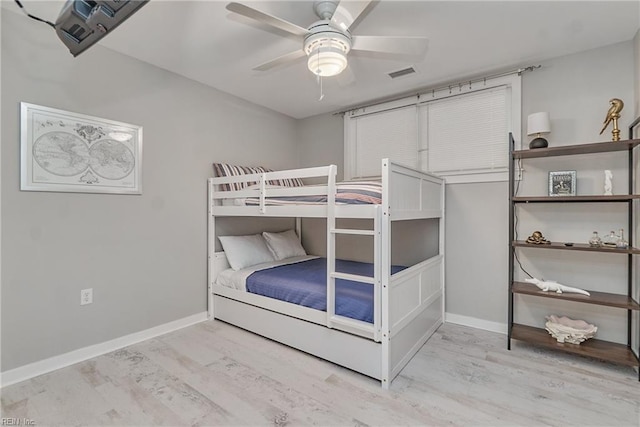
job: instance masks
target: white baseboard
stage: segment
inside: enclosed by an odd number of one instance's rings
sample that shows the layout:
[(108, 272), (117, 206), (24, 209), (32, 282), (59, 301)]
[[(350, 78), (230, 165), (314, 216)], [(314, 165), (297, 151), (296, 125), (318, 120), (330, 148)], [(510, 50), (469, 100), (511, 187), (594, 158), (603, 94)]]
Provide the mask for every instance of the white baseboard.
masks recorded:
[(472, 317), (466, 316), (450, 313), (445, 313), (445, 322), (452, 323), (484, 330), (495, 332), (502, 334), (507, 334), (507, 324), (505, 323), (494, 322)]
[(52, 371), (99, 356), (142, 341), (146, 340), (207, 320), (207, 313), (203, 312), (160, 325), (108, 341), (79, 349), (63, 354), (29, 364), (10, 370), (0, 373), (0, 388), (26, 380)]

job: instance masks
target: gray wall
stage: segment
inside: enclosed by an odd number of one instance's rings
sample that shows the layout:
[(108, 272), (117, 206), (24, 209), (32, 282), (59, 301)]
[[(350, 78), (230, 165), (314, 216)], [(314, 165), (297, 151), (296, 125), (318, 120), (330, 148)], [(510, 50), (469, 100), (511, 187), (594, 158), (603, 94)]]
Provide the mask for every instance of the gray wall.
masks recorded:
[[(447, 313), (492, 322), (495, 327), (507, 320), (508, 215), (508, 187), (506, 183), (450, 185), (447, 190)], [(525, 149), (530, 139), (526, 136), (526, 117), (532, 112), (549, 111), (553, 130), (547, 138), (551, 146), (602, 141), (611, 139), (611, 128), (598, 136), (611, 97), (619, 97), (629, 104), (620, 121), (621, 134), (626, 138), (626, 128), (633, 119), (633, 75), (632, 42), (628, 42), (542, 62), (543, 68), (522, 76), (522, 143)], [(541, 229), (551, 240), (586, 242), (593, 230), (607, 231), (625, 226), (624, 212), (608, 207), (589, 207), (591, 215), (585, 215), (585, 207), (540, 205), (519, 212), (520, 238), (524, 238), (534, 230)], [(568, 254), (529, 253), (521, 251), (521, 260), (526, 269), (536, 277), (556, 280), (574, 286), (599, 289), (604, 280), (611, 287), (603, 290), (624, 292), (624, 265), (621, 259), (594, 259)], [(624, 157), (598, 156), (594, 158), (583, 157), (569, 164), (565, 159), (549, 159), (526, 163), (520, 194), (546, 194), (548, 170), (574, 169), (579, 171), (578, 192), (598, 194), (602, 185), (604, 169), (614, 169), (614, 189), (620, 192), (627, 190), (624, 179)], [(620, 341), (626, 340), (623, 311), (597, 310), (581, 305), (554, 306), (534, 298), (519, 298), (516, 320), (541, 327), (544, 323), (544, 316), (555, 312), (589, 320), (601, 326), (599, 334), (601, 338)], [(584, 269), (585, 261), (591, 269)]]
[[(254, 163), (278, 169), (297, 166), (295, 120), (96, 45), (74, 60), (49, 27), (29, 20), (23, 16), (5, 11), (2, 15), (2, 81), (1, 210), (2, 230), (2, 371), (206, 311), (206, 178), (212, 176), (211, 161)], [(135, 196), (34, 192), (19, 192), (19, 101), (43, 105), (144, 126), (143, 195)], [(80, 289), (93, 288), (94, 304), (79, 306)]]
[[(458, 320), (499, 330), (506, 330), (508, 265), (508, 186), (506, 182), (447, 185), (446, 193), (446, 311)], [(602, 136), (598, 135), (608, 107), (608, 100), (613, 97), (623, 98), (627, 104), (620, 121), (622, 136), (626, 139), (626, 128), (633, 119), (634, 93), (633, 41), (542, 62), (543, 68), (522, 76), (522, 136), (516, 136), (526, 148), (529, 140), (526, 134), (526, 118), (531, 112), (550, 111), (553, 132), (548, 136), (551, 146), (602, 141), (611, 138), (610, 127)], [(541, 224), (554, 224), (554, 237), (568, 241), (586, 241), (594, 227), (608, 231), (624, 220), (623, 215), (600, 208), (594, 213), (595, 220), (570, 209), (559, 216), (554, 214), (553, 208), (546, 207), (522, 219), (521, 230), (528, 230)], [(614, 169), (614, 190), (625, 191), (623, 160), (601, 156), (597, 160), (583, 161), (575, 167), (581, 170), (579, 184), (583, 191), (600, 189), (603, 169)], [(547, 171), (562, 170), (562, 162), (527, 167), (522, 188), (545, 195)], [(343, 127), (331, 116), (325, 115), (304, 120), (306, 135), (341, 135)], [(603, 268), (592, 272), (592, 278), (583, 276), (592, 285), (604, 276), (615, 278), (614, 288), (623, 281), (624, 265), (620, 266), (620, 260), (601, 260), (592, 263)], [(602, 337), (617, 340), (626, 339), (617, 313), (596, 313), (595, 320), (605, 325)], [(530, 268), (536, 273), (545, 273), (544, 278), (563, 280), (576, 271), (565, 269), (553, 259), (536, 259), (537, 270)], [(520, 307), (519, 320), (526, 323), (540, 325), (548, 307), (535, 306), (535, 301), (524, 301)], [(343, 137), (338, 145), (335, 141), (324, 141), (323, 161), (343, 164)], [(317, 137), (309, 137), (300, 156), (311, 164), (317, 152)], [(581, 260), (569, 257), (563, 260), (567, 263)], [(559, 274), (553, 278), (547, 274)]]
[(343, 180), (344, 164), (344, 122), (341, 115), (324, 114), (300, 120), (299, 119), (297, 124), (298, 146), (298, 161), (299, 167), (310, 167), (322, 165), (336, 164), (338, 167), (338, 180)]
[[(411, 266), (439, 254), (439, 225), (437, 220), (398, 221), (392, 223), (391, 262), (395, 265)], [(336, 257), (361, 262), (373, 262), (374, 254), (374, 244), (372, 236), (336, 235)], [(313, 255), (326, 256), (327, 243), (326, 234), (326, 220), (315, 218), (304, 218), (302, 222), (302, 243), (308, 253)], [(373, 220), (343, 219), (336, 220), (336, 227), (346, 229), (364, 229), (371, 230), (373, 226)], [(422, 236), (430, 236), (426, 241)]]
[[(526, 124), (527, 115), (539, 111), (546, 111), (550, 113), (552, 129), (547, 138), (551, 146), (611, 140), (611, 125), (603, 134), (599, 135), (608, 107), (608, 100), (615, 97), (625, 101), (625, 107), (619, 120), (620, 128), (626, 130), (630, 122), (635, 118), (634, 109), (634, 73), (633, 42), (629, 41), (543, 62), (543, 67), (535, 72), (523, 74), (523, 100), (522, 111), (523, 123)], [(529, 139), (526, 135), (526, 126), (522, 126), (522, 140), (528, 143)], [(626, 138), (626, 132), (622, 132), (621, 137)]]
[[(545, 62), (543, 68), (523, 78), (523, 118), (535, 111), (550, 111), (552, 129), (547, 138), (551, 146), (604, 141), (611, 141), (611, 125), (599, 136), (608, 106), (608, 99), (615, 97), (626, 101), (619, 123), (622, 139), (627, 137), (629, 123), (635, 118), (633, 41), (629, 41)], [(538, 205), (519, 209), (520, 238), (525, 238), (535, 230), (540, 230), (552, 241), (586, 243), (594, 230), (602, 234), (622, 228), (628, 233), (625, 205), (609, 204), (565, 205)], [(608, 292), (626, 293), (626, 257), (603, 254), (582, 254), (571, 252), (550, 253), (546, 251), (522, 250), (520, 259), (524, 267), (535, 277), (555, 280), (566, 285)], [(541, 159), (526, 162), (519, 195), (546, 194), (549, 170), (577, 170), (577, 194), (603, 194), (604, 169), (612, 169), (614, 176), (613, 186), (614, 195), (627, 192), (626, 155), (612, 154)], [(626, 342), (626, 311), (579, 304), (556, 304), (529, 297), (517, 297), (516, 320), (521, 323), (543, 326), (547, 314), (561, 314), (586, 320), (599, 326), (598, 337), (611, 341)], [(523, 272), (517, 272), (516, 277), (527, 277)], [(523, 136), (525, 143), (529, 140)]]

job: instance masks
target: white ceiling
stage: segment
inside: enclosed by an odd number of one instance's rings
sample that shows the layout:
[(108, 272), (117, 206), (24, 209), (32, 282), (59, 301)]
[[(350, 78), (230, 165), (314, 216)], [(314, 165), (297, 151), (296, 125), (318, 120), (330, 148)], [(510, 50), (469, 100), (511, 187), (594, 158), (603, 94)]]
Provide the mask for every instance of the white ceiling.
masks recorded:
[[(634, 1), (403, 1), (382, 0), (372, 3), (352, 29), (353, 35), (424, 36), (429, 39), (429, 47), (424, 58), (386, 58), (349, 54), (350, 73), (323, 80), (325, 99), (318, 101), (320, 91), (314, 75), (309, 72), (304, 58), (290, 65), (265, 72), (251, 71), (254, 66), (302, 47), (285, 33), (270, 29), (228, 12), (223, 1), (153, 0), (100, 42), (101, 45), (293, 117), (302, 118), (333, 111), (401, 93), (517, 67), (543, 63), (547, 59), (632, 39), (640, 26), (640, 2)], [(245, 1), (242, 3), (306, 28), (318, 19), (313, 12), (312, 1), (265, 1)], [(29, 12), (54, 21), (64, 1), (35, 2), (22, 0)], [(418, 70), (417, 74), (392, 80), (386, 73), (412, 66)], [(4, 0), (3, 7), (16, 10), (14, 3)]]

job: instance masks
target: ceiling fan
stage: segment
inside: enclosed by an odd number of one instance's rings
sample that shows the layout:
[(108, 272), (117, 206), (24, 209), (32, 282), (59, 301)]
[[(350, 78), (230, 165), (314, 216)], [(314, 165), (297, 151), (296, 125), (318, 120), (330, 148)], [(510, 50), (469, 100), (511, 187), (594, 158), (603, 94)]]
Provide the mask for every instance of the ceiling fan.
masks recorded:
[(339, 75), (347, 66), (347, 54), (351, 51), (359, 51), (406, 55), (421, 55), (427, 48), (427, 39), (423, 37), (353, 36), (350, 31), (351, 26), (373, 0), (356, 1), (348, 0), (322, 0), (314, 2), (313, 7), (316, 14), (320, 20), (312, 24), (306, 29), (297, 25), (242, 4), (234, 2), (228, 4), (226, 8), (230, 11), (294, 35), (300, 38), (302, 48), (279, 57), (257, 66), (253, 70), (264, 71), (296, 60), (304, 56), (308, 57), (307, 67), (314, 75), (325, 77)]

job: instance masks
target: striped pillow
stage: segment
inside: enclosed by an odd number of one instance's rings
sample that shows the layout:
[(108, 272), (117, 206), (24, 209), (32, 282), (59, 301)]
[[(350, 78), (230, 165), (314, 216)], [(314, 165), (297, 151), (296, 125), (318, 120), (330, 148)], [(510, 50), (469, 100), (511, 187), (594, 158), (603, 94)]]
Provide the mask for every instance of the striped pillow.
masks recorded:
[[(269, 172), (273, 172), (273, 170), (260, 166), (254, 167), (233, 165), (222, 163), (213, 163), (214, 175), (218, 177), (238, 176), (242, 175)], [(272, 180), (266, 182), (270, 185), (274, 185), (286, 187), (299, 187), (304, 185), (302, 181), (298, 178), (294, 178), (290, 179)], [(259, 183), (256, 181), (251, 182), (242, 182), (223, 184), (218, 188), (222, 191), (238, 191), (247, 187)]]
[[(304, 184), (301, 179), (297, 178), (291, 178), (287, 179), (273, 180), (267, 181), (268, 184), (273, 185), (284, 187), (300, 187), (304, 186)], [(274, 170), (266, 169), (267, 173)]]

